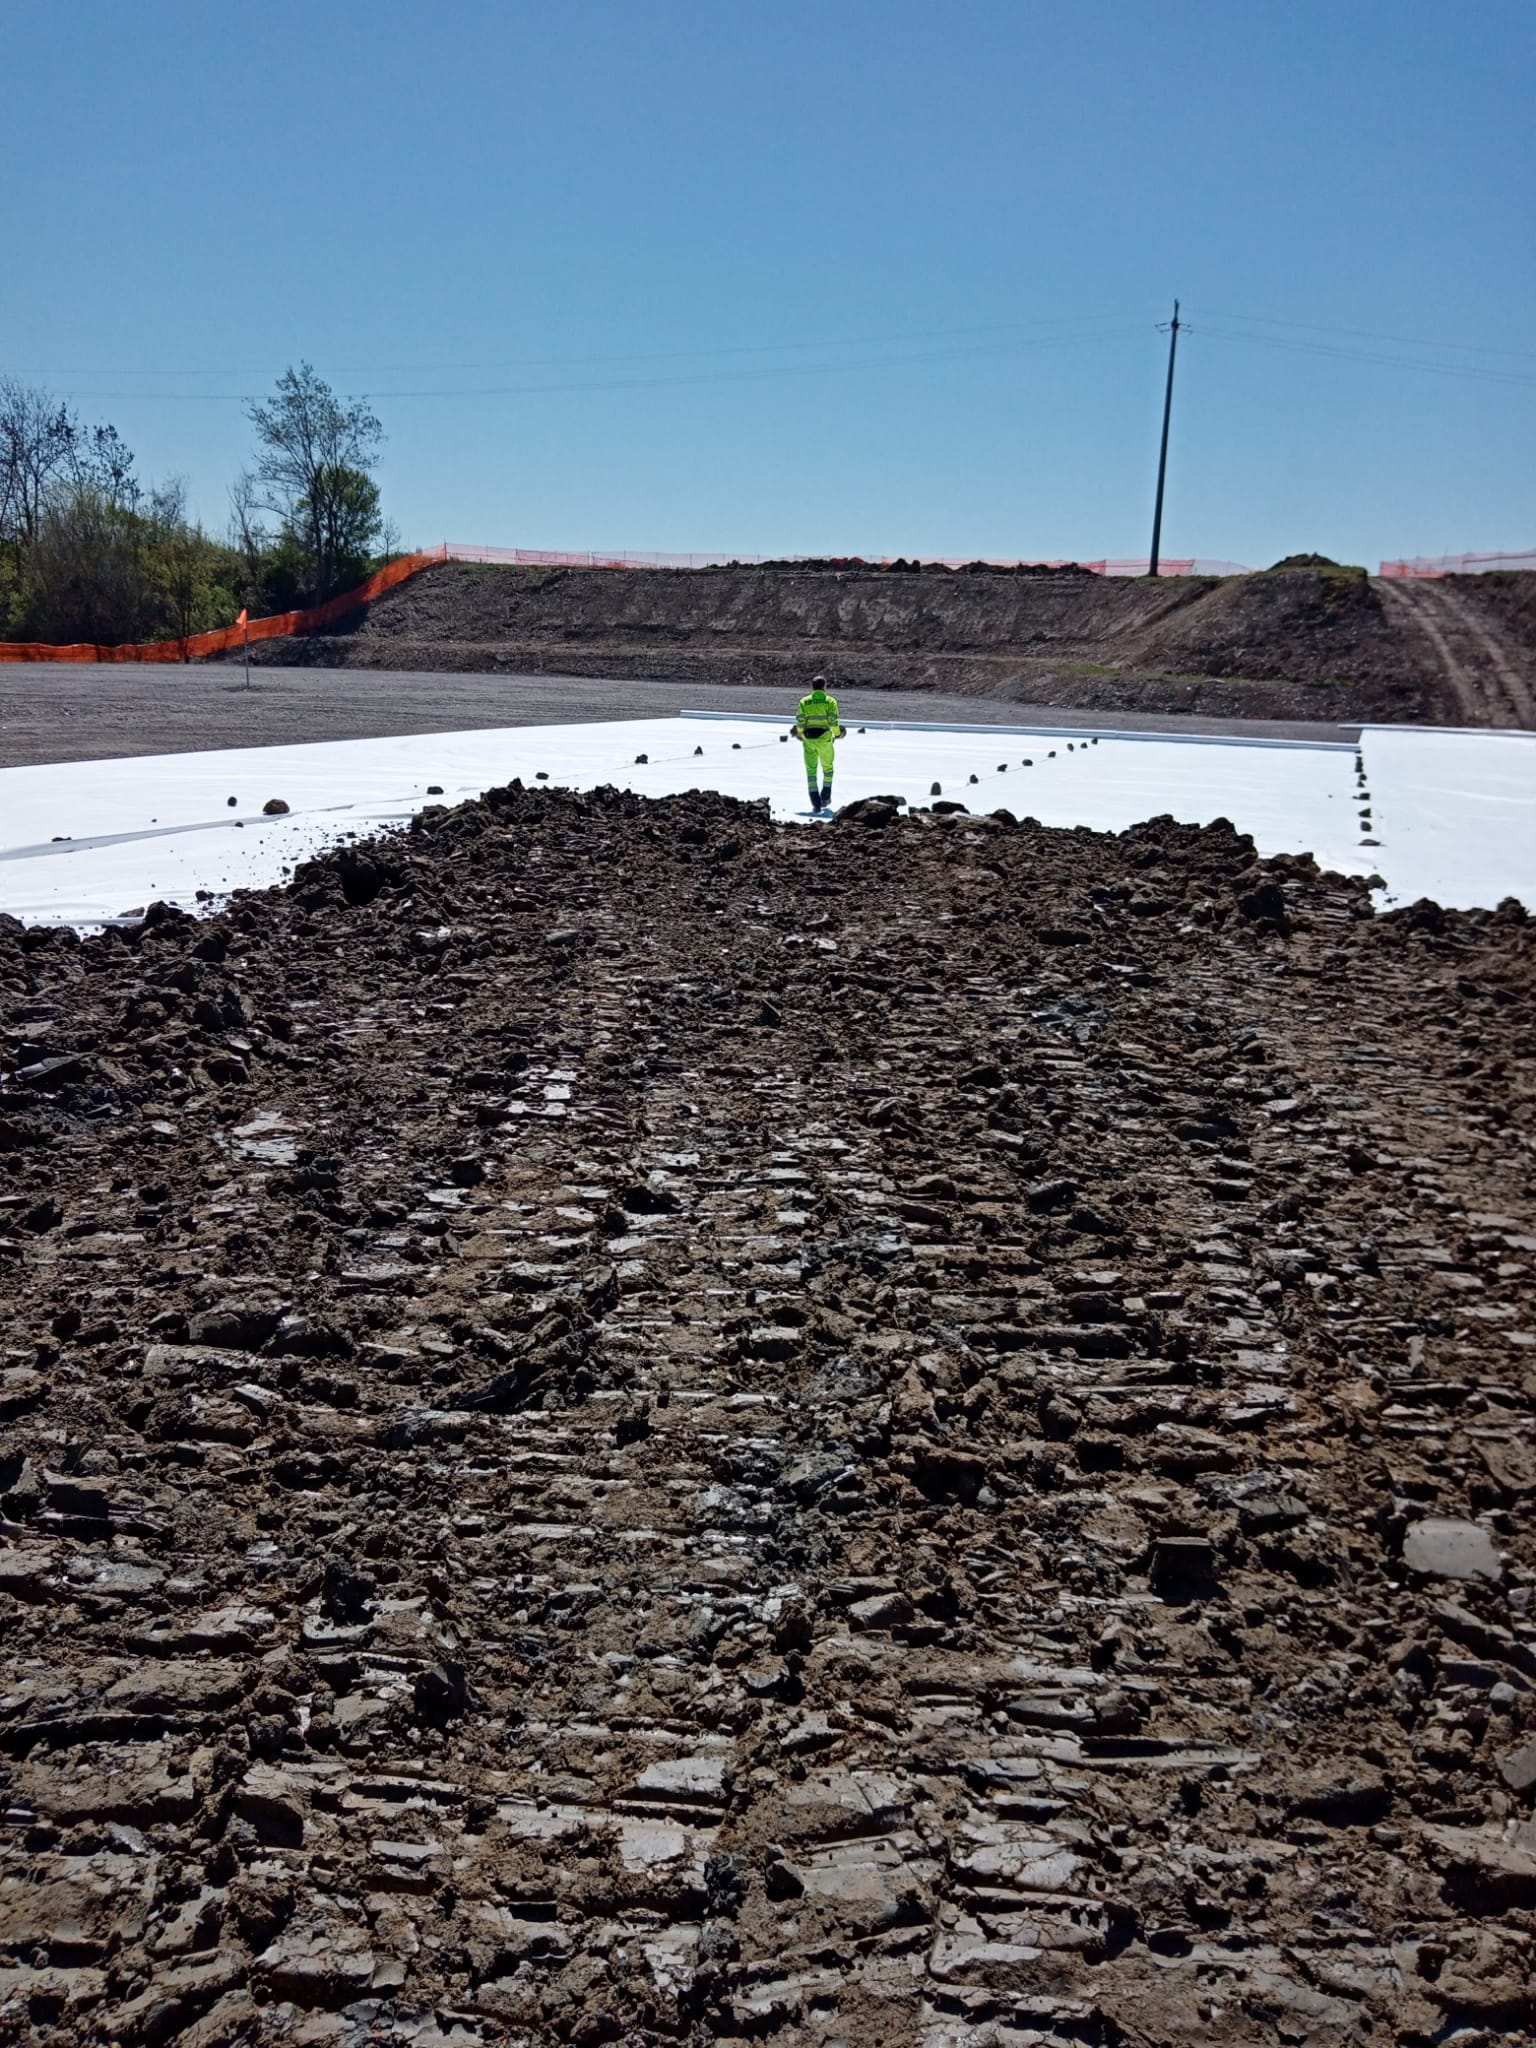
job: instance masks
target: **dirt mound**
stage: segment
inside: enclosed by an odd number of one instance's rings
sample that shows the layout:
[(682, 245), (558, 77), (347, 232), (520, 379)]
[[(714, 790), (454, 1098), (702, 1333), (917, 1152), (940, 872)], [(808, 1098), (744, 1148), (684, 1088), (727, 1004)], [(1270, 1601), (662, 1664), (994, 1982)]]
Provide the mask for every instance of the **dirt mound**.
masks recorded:
[(1532, 1462), (1536, 941), (1523, 913), (1372, 915), (1366, 887), (1163, 818), (1116, 838), (869, 803), (830, 826), (788, 831), (725, 799), (547, 795), (511, 787), (386, 842), (342, 850), (204, 924), (165, 912), (85, 941), (0, 920), (0, 1194), (5, 1296), (0, 2036), (39, 2043), (630, 2043), (842, 2040), (854, 2044), (1387, 2042), (1529, 2032), (1536, 1882)]
[(1365, 716), (1410, 718), (1425, 696), (1420, 680), (1427, 666), (1384, 606), (1377, 582), (1354, 569), (1280, 568), (1249, 577), (1227, 579), (1211, 588), (1200, 603), (1152, 627), (1141, 646), (1143, 659), (1173, 668), (1194, 669), (1215, 675), (1244, 674), (1261, 681), (1307, 680), (1326, 685), (1330, 678), (1341, 684), (1361, 675), (1378, 679), (1359, 693), (1375, 707)]
[[(1234, 578), (1117, 579), (1068, 567), (1040, 574), (912, 564), (693, 570), (596, 570), (447, 564), (412, 580), (340, 631), (262, 647), (260, 661), (402, 669), (531, 672), (802, 686), (819, 670), (846, 686), (929, 689), (1065, 707), (1353, 721), (1368, 719), (1461, 722), (1468, 716), (1443, 648), (1361, 571), (1315, 566)], [(1477, 617), (1496, 611), (1517, 668), (1536, 677), (1536, 601), (1481, 592), (1495, 582), (1536, 586), (1536, 577), (1462, 579)], [(1471, 722), (1509, 722), (1506, 712)]]
[(1272, 570), (1305, 569), (1338, 569), (1342, 566), (1331, 558), (1315, 553), (1298, 553), (1283, 558), (1272, 566)]

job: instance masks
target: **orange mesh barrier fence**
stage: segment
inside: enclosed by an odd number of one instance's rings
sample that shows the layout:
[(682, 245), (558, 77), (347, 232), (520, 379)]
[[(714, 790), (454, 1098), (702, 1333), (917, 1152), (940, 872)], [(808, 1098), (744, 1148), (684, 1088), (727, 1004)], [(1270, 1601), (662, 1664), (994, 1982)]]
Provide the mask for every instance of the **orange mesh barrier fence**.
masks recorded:
[(1430, 579), (1459, 574), (1476, 574), (1500, 571), (1536, 571), (1536, 549), (1517, 552), (1454, 555), (1435, 558), (1417, 558), (1381, 562), (1379, 573), (1384, 578), (1399, 580)]
[[(626, 551), (560, 551), (445, 542), (444, 559), (471, 563), (600, 568), (671, 568), (752, 567), (787, 562), (793, 564), (834, 559), (851, 567), (887, 568), (893, 557), (817, 557), (711, 553), (665, 553)], [(1105, 576), (1139, 576), (1148, 572), (1148, 558), (1081, 560), (1067, 558), (1021, 561), (988, 558), (987, 566), (1000, 569), (1077, 567)], [(1220, 576), (1248, 573), (1242, 564), (1227, 561), (1162, 558), (1159, 572), (1165, 576)], [(941, 558), (923, 557), (925, 565), (957, 570), (972, 565), (976, 558)]]
[(400, 558), (370, 576), (363, 584), (316, 607), (250, 620), (247, 627), (234, 626), (166, 641), (115, 646), (80, 643), (59, 646), (40, 643), (0, 642), (0, 662), (144, 663), (183, 662), (240, 649), (246, 644), (315, 631), (334, 623), (420, 572), (447, 559), (441, 547)]

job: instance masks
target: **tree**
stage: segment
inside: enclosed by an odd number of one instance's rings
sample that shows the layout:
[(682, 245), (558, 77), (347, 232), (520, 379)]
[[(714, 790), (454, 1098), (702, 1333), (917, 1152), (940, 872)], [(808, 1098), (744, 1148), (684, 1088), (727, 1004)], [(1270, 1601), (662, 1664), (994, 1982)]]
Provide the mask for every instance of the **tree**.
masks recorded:
[[(112, 503), (132, 508), (141, 504), (144, 494), (134, 472), (134, 457), (115, 427), (109, 424), (98, 424), (85, 433), (77, 429), (71, 475), (74, 482), (97, 490)], [(178, 481), (173, 487), (179, 492), (182, 488)]]
[(69, 482), (51, 490), (40, 514), (29, 558), (32, 583), (31, 616), (37, 637), (56, 643), (88, 642), (121, 644), (147, 637), (153, 623), (154, 599), (147, 563), (147, 521), (133, 508), (116, 502), (94, 484)]
[[(87, 611), (119, 617), (136, 608), (126, 594), (135, 580), (128, 567), (133, 551), (131, 530), (114, 515), (135, 510), (142, 500), (132, 453), (112, 425), (83, 426), (66, 402), (12, 379), (0, 379), (0, 631), (35, 630), (41, 618), (71, 617), (71, 603), (60, 593), (92, 586)], [(107, 556), (95, 571), (88, 558), (93, 535), (107, 548)], [(63, 584), (45, 589), (44, 576), (63, 577)]]
[(366, 577), (382, 533), (378, 486), (370, 470), (383, 432), (363, 401), (341, 401), (306, 363), (283, 374), (271, 399), (248, 409), (258, 437), (258, 461), (231, 487), (228, 544), (211, 539), (189, 515), (181, 482), (146, 489), (136, 475), (133, 455), (113, 425), (82, 423), (68, 403), (13, 379), (0, 379), (0, 634), (21, 639), (110, 644), (173, 637), (182, 640), (232, 619), (242, 604), (254, 610), (283, 611), (327, 598)]
[(32, 546), (51, 491), (61, 484), (89, 487), (113, 504), (136, 505), (142, 494), (134, 474), (134, 457), (113, 425), (84, 428), (66, 403), (38, 388), (25, 386), (13, 379), (0, 379), (0, 542)]
[(228, 621), (237, 608), (235, 593), (241, 581), (242, 565), (235, 551), (212, 540), (199, 523), (186, 517), (184, 481), (174, 478), (152, 495), (147, 520), (147, 555), (156, 610), (173, 637), (183, 642), (214, 624)]
[(373, 479), (360, 469), (340, 465), (323, 470), (317, 479), (314, 498), (305, 506), (305, 532), (318, 534), (330, 570), (332, 591), (350, 588), (368, 575), (374, 544), (380, 532), (379, 491)]
[(260, 483), (250, 470), (241, 472), (229, 488), (230, 513), (227, 545), (239, 564), (239, 589), (241, 604), (248, 608), (255, 606), (266, 581), (272, 536), (261, 517), (265, 508)]
[(284, 373), (270, 402), (252, 404), (247, 411), (260, 445), (254, 475), (267, 492), (265, 503), (304, 556), (311, 598), (320, 603), (344, 586), (379, 529), (378, 492), (370, 473), (382, 436), (382, 425), (361, 399), (343, 403), (306, 361)]
[(130, 503), (97, 480), (57, 482), (48, 494), (28, 557), (27, 636), (61, 644), (83, 641), (111, 645), (171, 638), (183, 639), (234, 617), (239, 566), (234, 552), (209, 539), (187, 515), (183, 484), (175, 479), (146, 494), (135, 487)]
[(24, 386), (12, 378), (0, 380), (0, 541), (29, 548), (35, 539), (49, 487), (69, 472), (73, 464), (79, 429), (67, 405), (37, 388)]

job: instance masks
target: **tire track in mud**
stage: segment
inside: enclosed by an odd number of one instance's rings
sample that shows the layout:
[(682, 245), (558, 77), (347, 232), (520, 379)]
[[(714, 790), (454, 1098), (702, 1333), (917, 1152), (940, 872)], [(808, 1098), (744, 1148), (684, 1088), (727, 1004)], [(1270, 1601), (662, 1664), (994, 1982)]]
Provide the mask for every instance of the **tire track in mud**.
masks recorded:
[[(1371, 915), (1364, 886), (1165, 819), (1117, 837), (855, 805), (814, 841), (718, 798), (661, 803), (511, 791), (322, 862), (204, 927), (171, 918), (85, 943), (0, 929), (10, 1326), (0, 1588), (12, 1622), (1, 1710), (0, 2012), (41, 2042), (526, 2042), (919, 2044), (1428, 2041), (1448, 2027), (1525, 2025), (1536, 1876), (1518, 1760), (1530, 1739), (1532, 1290), (1531, 928), (1514, 913)], [(1445, 1522), (1493, 1573), (1458, 1579), (1408, 1562)]]

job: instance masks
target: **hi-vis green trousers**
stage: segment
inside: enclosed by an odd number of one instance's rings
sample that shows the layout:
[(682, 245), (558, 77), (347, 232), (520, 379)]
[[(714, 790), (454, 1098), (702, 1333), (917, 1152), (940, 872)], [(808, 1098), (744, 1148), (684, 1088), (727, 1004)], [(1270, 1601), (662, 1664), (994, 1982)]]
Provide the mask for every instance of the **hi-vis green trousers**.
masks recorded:
[(802, 736), (803, 752), (809, 791), (814, 799), (818, 789), (818, 768), (821, 776), (820, 787), (830, 793), (834, 776), (835, 740), (829, 733), (817, 738)]

